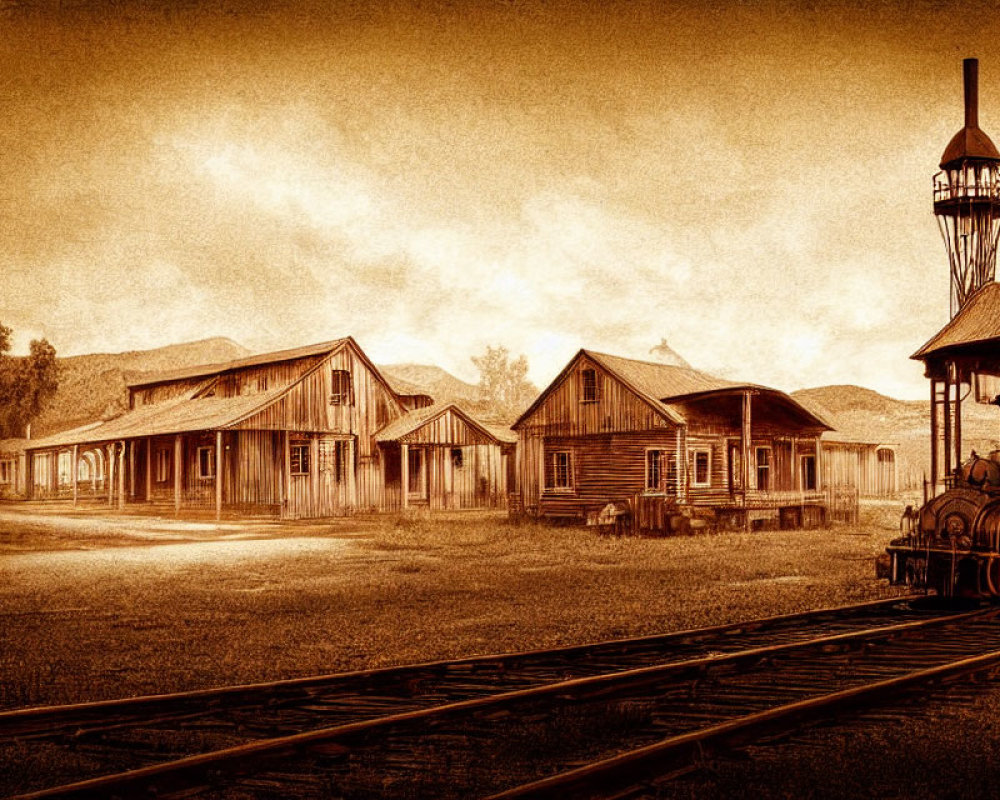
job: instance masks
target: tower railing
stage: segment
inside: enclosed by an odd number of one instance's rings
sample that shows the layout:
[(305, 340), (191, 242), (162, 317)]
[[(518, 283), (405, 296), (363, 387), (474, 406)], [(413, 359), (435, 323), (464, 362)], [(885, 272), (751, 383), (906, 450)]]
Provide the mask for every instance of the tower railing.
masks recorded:
[(943, 170), (933, 177), (934, 203), (954, 200), (971, 199), (977, 199), (1000, 200), (1000, 177), (995, 172), (981, 173), (973, 179), (971, 175), (967, 177), (965, 173), (958, 173), (957, 180)]

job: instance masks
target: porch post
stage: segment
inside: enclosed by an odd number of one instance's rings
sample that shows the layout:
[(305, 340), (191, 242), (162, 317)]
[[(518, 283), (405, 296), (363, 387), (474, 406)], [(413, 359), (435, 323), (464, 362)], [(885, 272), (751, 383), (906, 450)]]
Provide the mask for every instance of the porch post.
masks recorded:
[(955, 369), (955, 398), (954, 421), (954, 441), (955, 463), (956, 468), (960, 467), (962, 462), (962, 414), (961, 410), (962, 406), (960, 373), (956, 364)]
[(943, 477), (947, 480), (952, 474), (952, 448), (951, 444), (952, 434), (951, 408), (952, 398), (952, 385), (950, 373), (951, 368), (950, 364), (945, 364), (943, 420), (943, 445), (942, 449), (944, 470)]
[(290, 441), (289, 430), (283, 431), (283, 470), (285, 491), (285, 495), (282, 510), (282, 517), (290, 516), (291, 512), (292, 493), (291, 492), (291, 470)]
[(131, 440), (128, 444), (129, 474), (129, 497), (134, 501), (136, 494), (136, 471), (135, 444), (137, 440)]
[(24, 486), (25, 496), (28, 501), (34, 499), (34, 470), (35, 466), (34, 453), (26, 450), (24, 464), (25, 469), (24, 482)]
[(71, 474), (72, 478), (72, 492), (73, 504), (75, 507), (78, 503), (78, 467), (79, 445), (73, 445), (71, 458), (72, 462)]
[(791, 447), (791, 489), (795, 491), (800, 489), (802, 485), (801, 480), (800, 470), (797, 463), (797, 458), (796, 437), (790, 437)]
[(215, 494), (216, 516), (217, 521), (221, 519), (222, 499), (222, 460), (222, 431), (216, 431), (215, 456)]
[(58, 498), (59, 490), (59, 474), (58, 470), (59, 464), (59, 449), (52, 451), (52, 458), (50, 462), (50, 471), (49, 478), (50, 488), (53, 498)]
[(744, 391), (743, 396), (741, 424), (741, 455), (744, 517), (744, 530), (748, 532), (750, 528), (750, 521), (747, 506), (747, 495), (750, 477), (750, 461), (749, 457), (751, 445), (751, 391)]
[(115, 473), (115, 469), (114, 444), (112, 443), (106, 446), (107, 456), (107, 465), (106, 476), (108, 499), (108, 505), (113, 507), (114, 503)]
[(147, 437), (146, 444), (146, 452), (145, 465), (146, 469), (145, 480), (145, 499), (147, 503), (152, 502), (152, 458), (151, 454), (152, 448), (152, 437)]
[(930, 463), (931, 489), (930, 493), (931, 497), (935, 496), (938, 479), (938, 432), (937, 395), (937, 381), (931, 378), (930, 383), (931, 436), (931, 458)]
[(353, 510), (357, 508), (358, 504), (357, 492), (356, 469), (355, 442), (353, 437), (347, 441), (347, 455), (345, 469), (348, 485), (348, 504)]
[(126, 442), (123, 440), (120, 444), (120, 450), (118, 456), (119, 461), (118, 466), (118, 509), (124, 511), (126, 502), (125, 469), (125, 458)]
[(403, 510), (408, 508), (409, 465), (408, 458), (408, 445), (402, 444), (400, 448), (401, 452), (401, 502)]
[(181, 507), (182, 456), (183, 445), (181, 434), (175, 435), (174, 454), (174, 498), (175, 514), (179, 514)]

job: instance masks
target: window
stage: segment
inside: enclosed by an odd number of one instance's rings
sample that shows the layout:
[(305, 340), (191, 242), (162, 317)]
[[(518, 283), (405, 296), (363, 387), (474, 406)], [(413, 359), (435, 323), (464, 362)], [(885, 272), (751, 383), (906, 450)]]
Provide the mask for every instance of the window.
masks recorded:
[(291, 475), (297, 475), (308, 474), (310, 469), (310, 445), (307, 443), (292, 443), (290, 449)]
[(426, 495), (426, 484), (424, 471), (425, 459), (425, 453), (423, 448), (410, 447), (408, 451), (408, 493), (423, 499)]
[(814, 490), (817, 488), (816, 483), (816, 459), (815, 455), (804, 455), (801, 459), (801, 485), (803, 490)]
[(330, 405), (353, 405), (353, 397), (351, 375), (349, 371), (338, 369), (331, 370), (331, 386)]
[(10, 460), (2, 460), (0, 463), (0, 484), (7, 484), (11, 483), (12, 463)]
[(710, 486), (710, 473), (711, 451), (707, 449), (697, 449), (693, 451), (693, 470), (692, 485), (698, 487), (706, 487)]
[(894, 452), (887, 448), (881, 448), (877, 450), (877, 460), (881, 463), (894, 463)]
[(569, 451), (556, 451), (545, 454), (545, 489), (564, 490), (572, 489), (571, 455)]
[(590, 368), (581, 370), (581, 402), (595, 402), (599, 399), (598, 394), (597, 373), (595, 369)]
[(170, 468), (171, 464), (170, 449), (162, 448), (156, 451), (155, 472), (155, 476), (156, 482), (160, 483), (167, 482), (170, 477)]
[(453, 468), (460, 469), (464, 466), (464, 454), (462, 448), (451, 448), (451, 459)]
[(646, 472), (645, 489), (655, 491), (663, 491), (663, 486), (661, 485), (662, 471), (661, 467), (664, 451), (657, 449), (650, 449), (646, 451)]
[(214, 448), (209, 446), (198, 447), (197, 455), (198, 461), (198, 477), (201, 479), (210, 479), (215, 477), (215, 467), (216, 465)]
[(771, 447), (758, 447), (756, 450), (756, 489), (767, 492), (770, 488)]

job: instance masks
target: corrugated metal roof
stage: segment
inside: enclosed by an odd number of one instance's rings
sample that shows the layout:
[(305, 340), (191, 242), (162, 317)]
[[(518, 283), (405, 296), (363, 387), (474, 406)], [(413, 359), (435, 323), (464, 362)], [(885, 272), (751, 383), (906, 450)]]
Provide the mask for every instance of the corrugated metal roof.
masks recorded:
[(910, 358), (917, 360), (922, 360), (938, 352), (949, 348), (976, 343), (985, 343), (1000, 338), (1000, 284), (992, 282), (985, 285), (972, 295), (960, 312), (915, 353)]
[(468, 424), (500, 442), (513, 443), (517, 441), (516, 435), (508, 429), (483, 423), (454, 403), (436, 403), (427, 407), (416, 409), (389, 423), (376, 434), (375, 439), (379, 442), (395, 441), (423, 427), (451, 409)]
[(136, 409), (114, 419), (30, 441), (26, 445), (26, 449), (44, 449), (87, 443), (224, 428), (271, 403), (291, 387), (285, 386), (261, 393), (228, 398), (213, 397), (194, 399), (183, 397)]
[(336, 349), (349, 340), (350, 336), (326, 342), (295, 348), (265, 353), (225, 362), (201, 365), (160, 372), (129, 383), (129, 387), (134, 387), (217, 374), (236, 369), (298, 359), (318, 355), (324, 355)]

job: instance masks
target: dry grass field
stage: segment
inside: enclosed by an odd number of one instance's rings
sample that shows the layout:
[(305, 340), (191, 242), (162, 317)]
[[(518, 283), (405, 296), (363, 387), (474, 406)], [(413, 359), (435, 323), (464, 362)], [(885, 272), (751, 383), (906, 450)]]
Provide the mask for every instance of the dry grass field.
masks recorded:
[[(300, 524), (180, 522), (84, 513), (53, 515), (0, 505), (0, 703), (6, 706), (77, 701), (269, 679), (438, 658), (529, 648), (670, 630), (889, 596), (895, 591), (874, 578), (872, 560), (897, 530), (899, 504), (867, 508), (858, 527), (668, 538), (605, 537), (583, 528), (511, 525), (501, 515), (371, 518)], [(1000, 747), (1000, 690), (987, 683), (957, 702), (953, 696), (931, 703), (909, 701), (895, 719), (858, 730), (834, 727), (797, 734), (791, 745), (753, 749), (748, 759), (712, 761), (692, 778), (664, 785), (654, 796), (662, 798), (751, 797), (999, 797), (1000, 773), (994, 754)]]
[(222, 524), (18, 513), (9, 506), (0, 511), (0, 706), (61, 703), (281, 678), (431, 659), (549, 646), (679, 629), (887, 596), (894, 591), (874, 578), (873, 559), (896, 529), (896, 507), (872, 509), (859, 528), (707, 535), (681, 538), (607, 537), (583, 528), (509, 524), (502, 515), (455, 515), (443, 518), (400, 517), (303, 524)]

